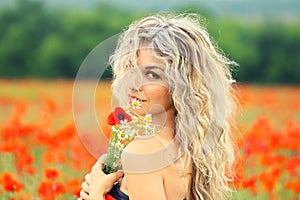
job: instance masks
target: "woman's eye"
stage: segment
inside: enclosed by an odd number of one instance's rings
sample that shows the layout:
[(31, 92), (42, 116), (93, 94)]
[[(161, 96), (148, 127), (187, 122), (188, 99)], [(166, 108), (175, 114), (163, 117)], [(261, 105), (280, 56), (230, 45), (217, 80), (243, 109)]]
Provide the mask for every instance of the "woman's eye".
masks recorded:
[(146, 73), (146, 76), (152, 79), (159, 79), (160, 77), (157, 73), (150, 71)]

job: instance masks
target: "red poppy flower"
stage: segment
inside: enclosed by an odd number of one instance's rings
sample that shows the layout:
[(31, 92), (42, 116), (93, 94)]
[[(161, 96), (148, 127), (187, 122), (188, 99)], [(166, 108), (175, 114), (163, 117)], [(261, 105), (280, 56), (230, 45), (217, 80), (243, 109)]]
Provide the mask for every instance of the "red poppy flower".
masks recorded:
[(56, 196), (57, 195), (62, 194), (66, 192), (66, 186), (61, 182), (55, 182), (54, 187)]
[(38, 188), (38, 192), (40, 196), (44, 199), (54, 199), (55, 195), (53, 187), (53, 184), (51, 182), (47, 181), (42, 181), (39, 186)]
[(115, 198), (108, 194), (105, 196), (105, 200), (117, 200)]
[(1, 175), (0, 180), (0, 185), (2, 185), (5, 190), (5, 191), (10, 192), (17, 192), (21, 191), (22, 187), (23, 187), (21, 183), (14, 179), (13, 175), (12, 174), (8, 172), (5, 172)]
[(71, 179), (68, 181), (66, 186), (69, 191), (73, 194), (77, 196), (78, 198), (80, 197), (81, 185), (80, 181), (76, 178), (72, 178), (74, 179)]
[(46, 168), (48, 169), (45, 169), (45, 175), (48, 179), (53, 181), (54, 180), (57, 178), (58, 178), (59, 174), (58, 170), (50, 168)]
[(39, 195), (43, 198), (42, 199), (48, 200), (53, 199), (55, 199), (55, 196), (58, 195), (62, 194), (66, 192), (66, 187), (63, 183), (59, 182), (46, 181), (42, 181), (39, 186), (38, 191)]
[(107, 121), (109, 125), (113, 126), (117, 124), (120, 124), (122, 120), (123, 121), (126, 120), (128, 122), (132, 121), (131, 117), (120, 107), (116, 107), (112, 113), (108, 116), (108, 121)]

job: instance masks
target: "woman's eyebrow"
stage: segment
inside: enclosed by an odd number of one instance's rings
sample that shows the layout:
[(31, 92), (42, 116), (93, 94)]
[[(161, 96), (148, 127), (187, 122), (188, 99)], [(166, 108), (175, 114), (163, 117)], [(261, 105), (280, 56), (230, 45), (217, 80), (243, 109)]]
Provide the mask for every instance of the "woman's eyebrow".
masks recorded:
[(148, 65), (150, 66), (147, 66), (144, 68), (148, 70), (149, 69), (158, 69), (164, 72), (164, 68), (163, 70), (162, 67), (153, 65)]

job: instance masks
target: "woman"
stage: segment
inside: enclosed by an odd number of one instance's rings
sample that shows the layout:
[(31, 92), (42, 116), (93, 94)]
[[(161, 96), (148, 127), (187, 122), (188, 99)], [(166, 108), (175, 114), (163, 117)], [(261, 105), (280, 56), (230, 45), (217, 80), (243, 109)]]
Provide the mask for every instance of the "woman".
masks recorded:
[[(147, 17), (130, 25), (128, 29), (121, 35), (115, 52), (110, 61), (114, 72), (113, 88), (118, 91), (123, 87), (128, 87), (129, 96), (136, 98), (142, 102), (142, 109), (133, 111), (143, 115), (150, 112), (157, 121), (163, 121), (161, 128), (156, 136), (145, 139), (135, 139), (125, 148), (122, 157), (123, 170), (106, 176), (102, 171), (103, 163), (97, 162), (93, 167), (91, 173), (87, 175), (82, 185), (81, 199), (103, 199), (114, 183), (122, 178), (120, 189), (133, 200), (162, 199), (180, 200), (185, 199), (226, 199), (230, 193), (230, 183), (234, 179), (232, 167), (235, 157), (232, 128), (234, 123), (233, 117), (235, 113), (236, 104), (229, 66), (236, 64), (229, 60), (213, 45), (206, 30), (200, 25), (198, 16), (194, 14), (184, 15), (160, 15)], [(169, 153), (171, 159), (160, 159), (154, 152)], [(140, 73), (141, 77), (132, 75), (136, 68)], [(146, 160), (142, 158), (145, 154), (150, 155)]]

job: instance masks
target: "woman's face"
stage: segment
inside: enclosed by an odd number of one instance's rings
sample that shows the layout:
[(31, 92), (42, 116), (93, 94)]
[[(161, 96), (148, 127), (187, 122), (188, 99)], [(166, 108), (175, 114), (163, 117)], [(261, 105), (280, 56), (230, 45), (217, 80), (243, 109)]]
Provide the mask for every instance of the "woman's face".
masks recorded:
[(130, 92), (129, 97), (129, 101), (132, 101), (134, 99), (138, 99), (141, 103), (141, 108), (137, 109), (133, 109), (132, 112), (141, 115), (145, 115), (146, 113), (150, 113), (154, 116), (163, 112), (167, 112), (171, 109), (173, 109), (171, 100), (169, 96), (169, 89), (166, 78), (164, 74), (165, 67), (163, 63), (152, 55), (151, 52), (154, 50), (148, 49), (141, 49), (139, 51), (137, 64), (140, 67), (132, 72), (134, 79), (134, 84), (129, 84), (129, 90)]

